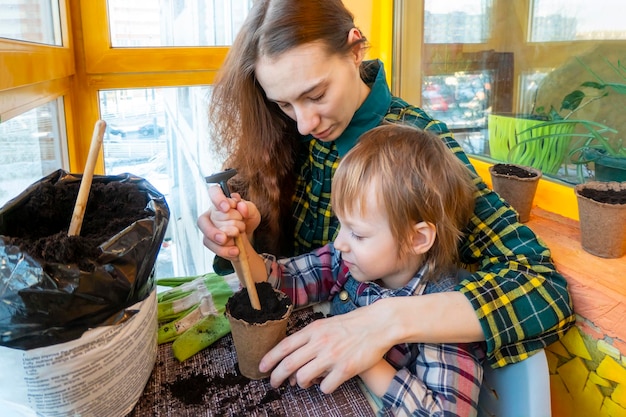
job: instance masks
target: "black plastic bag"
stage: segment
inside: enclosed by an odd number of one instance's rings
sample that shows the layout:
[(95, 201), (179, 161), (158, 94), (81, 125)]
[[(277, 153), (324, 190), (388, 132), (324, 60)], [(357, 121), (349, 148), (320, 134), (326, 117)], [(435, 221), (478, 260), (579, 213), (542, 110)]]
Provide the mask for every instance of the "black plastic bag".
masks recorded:
[[(88, 328), (119, 323), (134, 313), (129, 307), (146, 298), (155, 287), (153, 268), (169, 221), (169, 209), (163, 195), (144, 179), (130, 174), (111, 176), (94, 175), (80, 235), (68, 238), (67, 234), (82, 175), (59, 170), (36, 182), (0, 209), (0, 345), (20, 349), (29, 349), (57, 344), (79, 338)], [(130, 211), (134, 220), (123, 224)]]

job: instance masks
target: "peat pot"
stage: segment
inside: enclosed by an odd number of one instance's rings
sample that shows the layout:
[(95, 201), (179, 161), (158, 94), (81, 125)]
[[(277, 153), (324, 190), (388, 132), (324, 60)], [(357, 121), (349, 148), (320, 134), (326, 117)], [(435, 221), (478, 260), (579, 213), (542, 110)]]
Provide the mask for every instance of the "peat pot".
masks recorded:
[(592, 181), (586, 183), (575, 185), (575, 193), (577, 198), (580, 223), (581, 243), (584, 250), (594, 255), (605, 258), (618, 258), (626, 254), (626, 182), (608, 182)]
[(508, 164), (500, 163), (492, 165), (489, 169), (492, 181), (493, 190), (495, 191), (518, 212), (520, 222), (526, 222), (529, 220), (533, 202), (539, 180), (542, 176), (542, 171), (531, 167), (514, 164)]
[(247, 291), (245, 287), (228, 299), (225, 313), (229, 320), (239, 366), (240, 373), (250, 379), (261, 379), (267, 377), (270, 373), (261, 373), (258, 368), (260, 362), (264, 355), (286, 337), (288, 320), (293, 310), (293, 305), (290, 298), (284, 293), (271, 287), (269, 283), (265, 282), (256, 284), (261, 310), (255, 310), (251, 306)]

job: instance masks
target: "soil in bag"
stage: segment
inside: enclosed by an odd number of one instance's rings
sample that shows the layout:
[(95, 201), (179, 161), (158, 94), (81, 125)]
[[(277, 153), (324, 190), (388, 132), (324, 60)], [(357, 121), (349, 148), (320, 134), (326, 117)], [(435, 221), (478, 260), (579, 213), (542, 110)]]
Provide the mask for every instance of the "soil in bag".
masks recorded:
[(82, 176), (59, 170), (35, 183), (0, 209), (0, 345), (16, 348), (28, 349), (60, 343), (80, 337), (85, 330), (101, 325), (118, 323), (134, 313), (125, 309), (143, 299), (155, 288), (152, 271), (168, 222), (169, 210), (163, 196), (144, 179), (127, 174), (115, 176), (94, 176), (79, 236), (67, 235)]

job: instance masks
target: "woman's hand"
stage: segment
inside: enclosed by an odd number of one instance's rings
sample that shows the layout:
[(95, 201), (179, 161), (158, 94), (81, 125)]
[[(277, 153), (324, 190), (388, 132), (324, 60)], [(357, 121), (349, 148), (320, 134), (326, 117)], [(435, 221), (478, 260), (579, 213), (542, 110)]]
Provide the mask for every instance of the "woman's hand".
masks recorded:
[(198, 218), (197, 225), (204, 236), (203, 242), (206, 247), (218, 256), (228, 259), (236, 259), (239, 254), (238, 250), (233, 239), (241, 233), (246, 233), (250, 239), (260, 222), (260, 214), (256, 206), (251, 202), (242, 200), (238, 193), (233, 193), (230, 198), (226, 197), (219, 186), (209, 186), (209, 196), (213, 206)]
[(319, 382), (321, 391), (331, 393), (344, 382), (376, 365), (391, 347), (400, 343), (464, 343), (484, 340), (484, 334), (472, 305), (463, 294), (454, 291), (409, 297), (398, 297), (382, 299), (368, 306), (358, 308), (348, 313), (314, 321), (303, 329), (285, 338), (262, 359), (259, 367), (261, 372), (272, 371), (270, 379), (271, 386), (278, 387), (286, 380), (305, 388)]
[(270, 379), (271, 386), (278, 387), (288, 378), (292, 385), (298, 384), (301, 388), (307, 388), (313, 384), (319, 383), (322, 392), (331, 393), (342, 383), (378, 363), (384, 355), (394, 344), (392, 328), (384, 317), (393, 320), (375, 305), (384, 303), (378, 302), (370, 306), (359, 308), (349, 313), (315, 321), (299, 331), (284, 339), (261, 360), (260, 368), (263, 373), (273, 369)]

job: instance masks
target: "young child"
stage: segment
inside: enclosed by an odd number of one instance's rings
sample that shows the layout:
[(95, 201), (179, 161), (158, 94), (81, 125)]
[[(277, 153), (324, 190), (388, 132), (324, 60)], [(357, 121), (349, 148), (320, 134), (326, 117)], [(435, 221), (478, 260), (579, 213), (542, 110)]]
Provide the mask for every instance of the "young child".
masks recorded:
[[(413, 127), (399, 124), (386, 124), (362, 134), (356, 146), (339, 162), (332, 184), (331, 206), (340, 222), (340, 230), (334, 242), (307, 254), (291, 258), (277, 259), (271, 255), (257, 256), (248, 239), (243, 239), (248, 253), (251, 271), (255, 282), (269, 281), (272, 285), (288, 294), (296, 307), (331, 300), (331, 315), (338, 315), (389, 297), (412, 296), (453, 290), (459, 269), (457, 247), (463, 235), (461, 228), (467, 225), (474, 208), (474, 189), (472, 174), (438, 137)], [(434, 344), (412, 343), (394, 346), (376, 365), (359, 374), (370, 391), (382, 399), (383, 404), (397, 415), (446, 415), (475, 416), (481, 383), (484, 348), (483, 344)], [(243, 222), (231, 221), (230, 235), (240, 232), (245, 236)], [(241, 201), (235, 194), (236, 209), (245, 212), (247, 202)], [(238, 273), (241, 269), (237, 259), (231, 259)]]

